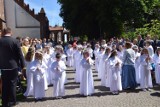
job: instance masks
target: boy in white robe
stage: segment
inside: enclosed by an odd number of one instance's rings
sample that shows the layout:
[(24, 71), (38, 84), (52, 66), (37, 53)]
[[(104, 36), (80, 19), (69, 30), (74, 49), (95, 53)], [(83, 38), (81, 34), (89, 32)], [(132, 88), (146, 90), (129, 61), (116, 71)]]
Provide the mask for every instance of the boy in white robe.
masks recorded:
[(64, 50), (62, 46), (60, 46), (59, 49), (58, 53), (62, 54), (61, 55), (61, 60), (65, 62), (66, 65), (66, 57), (67, 57), (65, 53), (64, 54)]
[(140, 60), (140, 67), (141, 75), (140, 86), (143, 91), (147, 91), (148, 90), (149, 91), (151, 89), (148, 89), (153, 87), (152, 83), (151, 70), (152, 69), (151, 64), (151, 58), (147, 49), (148, 48), (144, 48), (141, 53)]
[(154, 54), (154, 50), (151, 44), (151, 41), (146, 41), (146, 47), (148, 51), (151, 58), (152, 58)]
[[(54, 58), (55, 59), (54, 57), (55, 57), (55, 55), (53, 57), (54, 52), (53, 49), (51, 49), (52, 47), (49, 46), (46, 47), (46, 52), (44, 56), (44, 62), (46, 62), (46, 64), (49, 67), (47, 68), (47, 83), (48, 83), (48, 85), (53, 85), (53, 81), (52, 81), (52, 71), (51, 71), (51, 64), (52, 64)], [(52, 51), (51, 51), (52, 50)]]
[(37, 51), (35, 54), (35, 59), (31, 64), (30, 69), (33, 74), (33, 78), (34, 92), (34, 97), (36, 101), (41, 100), (45, 97), (45, 87), (44, 80), (45, 82), (44, 77), (44, 72), (46, 72), (47, 67), (42, 61), (43, 58), (42, 53), (41, 51)]
[(98, 59), (99, 47), (100, 47), (99, 44), (96, 44), (95, 46), (94, 53), (93, 51), (95, 58), (95, 69), (98, 73), (99, 60)]
[(80, 63), (83, 57), (82, 52), (82, 46), (80, 45), (79, 44), (77, 52), (75, 54), (76, 67), (75, 78), (76, 83), (80, 83), (82, 74), (81, 68), (82, 70), (81, 65)]
[(93, 48), (92, 50), (90, 43), (87, 47), (87, 49), (91, 58), (93, 58)]
[(139, 60), (140, 54), (138, 51), (139, 51), (138, 46), (134, 45), (132, 48), (135, 52), (135, 58), (136, 56), (135, 62), (135, 66), (136, 76), (136, 80), (139, 85), (140, 83), (140, 77), (141, 79), (140, 74), (140, 64)]
[(94, 64), (93, 60), (89, 57), (89, 52), (87, 51), (84, 52), (84, 57), (81, 62), (82, 69), (81, 73), (82, 71), (82, 78), (80, 84), (80, 95), (89, 96), (87, 95), (92, 95), (94, 92), (94, 83), (93, 79), (92, 66)]
[(160, 85), (160, 48), (158, 47), (154, 56), (153, 57), (153, 62), (155, 65), (155, 75), (156, 83)]
[(66, 53), (67, 53), (67, 64), (69, 67), (73, 67), (73, 53), (74, 55), (72, 45), (68, 45), (69, 48)]
[(56, 61), (52, 63), (51, 70), (52, 68), (53, 75), (54, 89), (53, 95), (54, 97), (59, 98), (63, 97), (65, 94), (65, 87), (64, 86), (66, 77), (66, 73), (65, 68), (66, 70), (66, 66), (64, 62), (64, 61), (61, 60), (61, 54), (57, 53), (56, 56)]
[(110, 57), (107, 62), (107, 67), (109, 73), (110, 71), (110, 75), (107, 76), (107, 79), (109, 77), (110, 78), (109, 83), (110, 81), (109, 86), (110, 90), (112, 93), (112, 94), (116, 95), (120, 94), (117, 92), (122, 90), (121, 76), (120, 71), (121, 73), (121, 68), (122, 62), (117, 56), (117, 51), (113, 51)]
[(76, 58), (77, 46), (73, 48), (73, 69), (76, 70)]
[(106, 50), (105, 54), (103, 56), (102, 60), (100, 60), (101, 64), (100, 62), (101, 66), (100, 64), (101, 68), (101, 84), (102, 86), (106, 86), (107, 82), (106, 84), (106, 77), (108, 73), (108, 69), (105, 69), (106, 67), (105, 61), (106, 62), (110, 56), (111, 52), (111, 48), (109, 47), (107, 47)]
[(47, 70), (44, 75), (45, 83), (45, 90), (49, 89), (48, 88), (48, 85), (52, 85), (52, 83), (51, 78), (52, 78), (50, 74), (51, 74), (50, 68), (51, 64), (51, 58), (50, 51), (50, 47), (47, 45), (46, 47), (45, 45), (43, 57), (43, 61), (47, 66)]
[(98, 60), (99, 64), (98, 69), (98, 78), (101, 79), (102, 72), (103, 68), (102, 66), (104, 65), (104, 61), (103, 57), (105, 53), (105, 47), (100, 47), (100, 50), (98, 54)]

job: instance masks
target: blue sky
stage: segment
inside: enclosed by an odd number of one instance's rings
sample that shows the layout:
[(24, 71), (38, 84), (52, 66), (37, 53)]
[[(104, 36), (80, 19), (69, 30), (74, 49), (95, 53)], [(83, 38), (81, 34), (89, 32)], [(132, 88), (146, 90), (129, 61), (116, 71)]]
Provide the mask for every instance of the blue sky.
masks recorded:
[(41, 7), (44, 7), (46, 13), (49, 20), (50, 25), (53, 26), (57, 24), (58, 25), (62, 25), (63, 23), (63, 19), (59, 16), (60, 10), (60, 6), (57, 2), (57, 0), (24, 0), (26, 4), (29, 4), (31, 9), (34, 8), (36, 13), (38, 13), (40, 11)]

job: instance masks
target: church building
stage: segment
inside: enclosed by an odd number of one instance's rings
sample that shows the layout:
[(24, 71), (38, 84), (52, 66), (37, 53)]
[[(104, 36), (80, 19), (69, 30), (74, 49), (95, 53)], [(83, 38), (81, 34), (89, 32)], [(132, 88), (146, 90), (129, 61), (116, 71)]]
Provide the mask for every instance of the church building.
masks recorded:
[(34, 9), (31, 10), (29, 5), (24, 3), (24, 0), (0, 0), (0, 32), (6, 26), (11, 28), (13, 32), (13, 35), (21, 37), (26, 37), (26, 36), (34, 38), (48, 38), (49, 36), (49, 22), (45, 12), (43, 8), (41, 8), (40, 12), (37, 14), (36, 15)]

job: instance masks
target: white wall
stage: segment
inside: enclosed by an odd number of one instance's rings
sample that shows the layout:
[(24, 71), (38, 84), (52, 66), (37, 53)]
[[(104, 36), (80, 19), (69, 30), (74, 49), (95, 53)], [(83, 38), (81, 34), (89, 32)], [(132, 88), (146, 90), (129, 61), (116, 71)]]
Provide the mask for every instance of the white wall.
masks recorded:
[(16, 3), (15, 4), (14, 0), (4, 0), (5, 4), (5, 10), (6, 20), (7, 26), (11, 28), (13, 32), (13, 35), (16, 36), (24, 37), (28, 36), (34, 38), (32, 37), (40, 38), (40, 28), (34, 28), (34, 26), (39, 27), (40, 27), (40, 23), (24, 10)]

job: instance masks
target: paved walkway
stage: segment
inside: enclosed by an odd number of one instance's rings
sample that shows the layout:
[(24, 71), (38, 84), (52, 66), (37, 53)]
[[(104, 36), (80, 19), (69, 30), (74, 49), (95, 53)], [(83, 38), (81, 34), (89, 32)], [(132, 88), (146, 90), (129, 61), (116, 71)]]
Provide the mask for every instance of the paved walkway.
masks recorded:
[(49, 87), (49, 88), (46, 92), (46, 97), (44, 101), (42, 102), (34, 102), (34, 99), (32, 98), (28, 98), (20, 102), (20, 104), (15, 107), (160, 107), (160, 86), (157, 86), (149, 92), (144, 92), (139, 89), (138, 89), (135, 91), (124, 91), (122, 92), (118, 95), (111, 95), (108, 88), (107, 88), (100, 86), (100, 81), (97, 77), (97, 73), (95, 71), (94, 73), (94, 77), (95, 93), (93, 96), (85, 97), (81, 97), (79, 94), (79, 84), (76, 84), (74, 81), (74, 72), (72, 69), (68, 69), (67, 72), (68, 83), (67, 83), (65, 87), (66, 89), (66, 96), (64, 99), (60, 99), (56, 100), (52, 98), (53, 92), (53, 87)]

